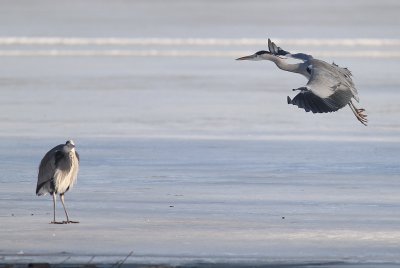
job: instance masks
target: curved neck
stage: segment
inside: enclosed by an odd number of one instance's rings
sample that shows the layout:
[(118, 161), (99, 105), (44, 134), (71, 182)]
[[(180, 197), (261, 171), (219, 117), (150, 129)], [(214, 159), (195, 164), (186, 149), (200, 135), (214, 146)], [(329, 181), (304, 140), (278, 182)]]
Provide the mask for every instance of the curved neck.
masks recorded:
[(297, 73), (301, 73), (300, 67), (301, 67), (299, 63), (295, 64), (289, 64), (282, 59), (277, 56), (270, 54), (264, 54), (261, 56), (264, 60), (268, 60), (274, 62), (277, 66), (279, 68), (286, 71), (291, 72)]

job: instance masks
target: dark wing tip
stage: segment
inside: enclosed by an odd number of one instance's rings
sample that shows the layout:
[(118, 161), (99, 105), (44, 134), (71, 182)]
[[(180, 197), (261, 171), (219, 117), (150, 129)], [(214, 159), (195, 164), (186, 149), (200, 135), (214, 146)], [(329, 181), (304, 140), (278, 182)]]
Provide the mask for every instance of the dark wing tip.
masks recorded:
[(336, 106), (331, 100), (330, 102), (326, 99), (321, 98), (309, 91), (299, 92), (289, 103), (289, 96), (288, 99), (288, 104), (292, 104), (301, 108), (308, 112), (310, 111), (314, 113), (323, 113), (334, 112), (340, 109), (341, 107)]
[(268, 48), (271, 53), (275, 55), (277, 53), (276, 49), (276, 45), (268, 38)]
[(45, 184), (48, 182), (46, 181), (42, 183), (37, 185), (36, 191), (36, 195), (39, 196), (43, 195), (44, 194), (40, 192), (41, 189), (44, 185)]
[(286, 56), (288, 54), (290, 54), (290, 52), (284, 50), (280, 47), (278, 47), (275, 43), (271, 41), (272, 40), (268, 38), (268, 47), (271, 54), (275, 55)]

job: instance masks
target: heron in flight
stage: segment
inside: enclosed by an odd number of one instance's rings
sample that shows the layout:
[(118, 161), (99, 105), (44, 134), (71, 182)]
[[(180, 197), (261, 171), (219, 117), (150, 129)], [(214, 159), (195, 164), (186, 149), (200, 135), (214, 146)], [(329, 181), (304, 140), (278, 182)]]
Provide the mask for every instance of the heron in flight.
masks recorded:
[[(80, 223), (78, 222), (69, 220), (68, 214), (64, 202), (64, 195), (74, 184), (76, 182), (79, 169), (79, 155), (76, 151), (74, 142), (72, 140), (68, 140), (65, 144), (61, 144), (53, 148), (47, 152), (41, 161), (39, 168), (36, 194), (39, 196), (49, 193), (53, 196), (53, 221), (50, 223), (57, 224)], [(59, 194), (66, 216), (66, 221), (57, 222), (55, 218), (56, 195)]]
[[(294, 91), (300, 91), (292, 100), (288, 95), (287, 100), (288, 104), (293, 104), (303, 109), (307, 112), (322, 113), (334, 112), (348, 105), (356, 117), (363, 125), (367, 125), (367, 116), (364, 109), (358, 109), (353, 103), (352, 98), (359, 102), (358, 92), (352, 80), (350, 71), (346, 68), (340, 67), (334, 63), (330, 64), (324, 61), (314, 58), (310, 55), (299, 53), (293, 54), (280, 48), (268, 38), (268, 45), (269, 51), (259, 51), (252, 55), (239, 58), (236, 60), (250, 60), (254, 61), (267, 60), (274, 62), (280, 69), (291, 72), (298, 73), (304, 76), (308, 79), (308, 83), (304, 86), (293, 90)], [(286, 61), (289, 57), (300, 61), (301, 63), (291, 64)]]

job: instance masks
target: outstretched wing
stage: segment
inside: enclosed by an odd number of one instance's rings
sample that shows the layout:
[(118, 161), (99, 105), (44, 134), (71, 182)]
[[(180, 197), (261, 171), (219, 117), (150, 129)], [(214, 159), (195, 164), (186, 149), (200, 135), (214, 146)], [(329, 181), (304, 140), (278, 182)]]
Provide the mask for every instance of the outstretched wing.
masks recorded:
[(56, 163), (59, 156), (60, 151), (62, 150), (63, 144), (61, 144), (48, 151), (41, 161), (40, 165), (39, 166), (38, 179), (37, 183), (36, 194), (40, 194), (40, 190), (44, 185), (52, 180), (56, 169)]
[(319, 113), (323, 113), (334, 112), (342, 108), (349, 103), (350, 99), (351, 99), (351, 95), (346, 92), (336, 92), (331, 95), (327, 97), (322, 98), (318, 96), (310, 90), (304, 90), (298, 94), (292, 99), (288, 96), (288, 104), (292, 104), (297, 106), (303, 109), (307, 112)]
[(285, 55), (290, 54), (290, 52), (286, 51), (279, 47), (273, 42), (269, 39), (268, 40), (268, 46), (270, 53), (277, 56), (281, 55), (282, 56), (287, 56)]
[(337, 111), (347, 105), (354, 96), (350, 85), (343, 80), (340, 74), (335, 70), (336, 66), (331, 65), (325, 62), (317, 60), (313, 60), (312, 63), (309, 67), (311, 71), (311, 75), (306, 87), (299, 88), (300, 93), (295, 96), (292, 101), (288, 96), (288, 103), (292, 104), (304, 109), (307, 112), (311, 111), (314, 113), (324, 113)]
[(278, 56), (283, 56), (301, 60), (303, 61), (307, 61), (312, 59), (314, 58), (310, 55), (302, 53), (291, 54), (290, 52), (286, 51), (279, 47), (273, 42), (269, 39), (268, 40), (268, 47), (271, 54)]

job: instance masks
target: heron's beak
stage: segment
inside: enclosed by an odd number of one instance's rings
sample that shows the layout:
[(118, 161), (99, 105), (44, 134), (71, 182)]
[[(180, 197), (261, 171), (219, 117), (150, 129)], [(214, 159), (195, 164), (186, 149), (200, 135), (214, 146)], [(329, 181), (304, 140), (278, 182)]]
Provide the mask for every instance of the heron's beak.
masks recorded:
[(256, 58), (256, 55), (254, 54), (252, 55), (246, 56), (235, 59), (238, 60), (254, 60), (252, 59)]

